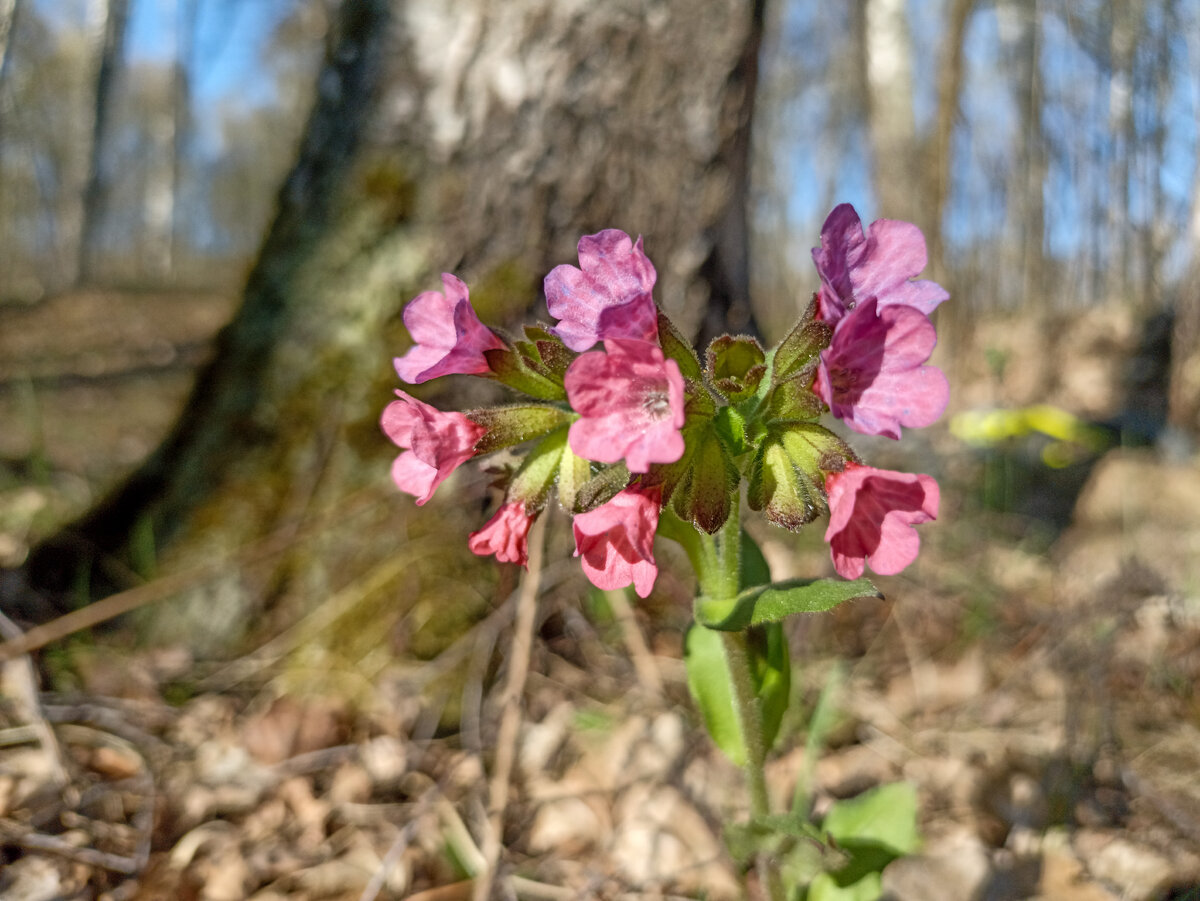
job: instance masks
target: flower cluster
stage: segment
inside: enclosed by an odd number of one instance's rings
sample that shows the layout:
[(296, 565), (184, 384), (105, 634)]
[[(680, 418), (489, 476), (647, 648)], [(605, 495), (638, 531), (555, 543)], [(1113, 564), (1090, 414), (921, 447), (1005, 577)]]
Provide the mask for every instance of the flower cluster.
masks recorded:
[(591, 583), (606, 590), (631, 585), (646, 598), (658, 574), (652, 544), (662, 516), (673, 517), (712, 535), (725, 523), (746, 479), (748, 504), (775, 524), (794, 530), (828, 512), (827, 539), (838, 574), (851, 579), (861, 576), (866, 562), (878, 573), (896, 573), (914, 560), (920, 543), (912, 525), (936, 518), (939, 495), (932, 477), (868, 468), (842, 439), (817, 422), (828, 411), (856, 432), (900, 438), (901, 429), (928, 425), (939, 417), (949, 397), (945, 376), (927, 362), (937, 337), (928, 315), (948, 295), (935, 283), (915, 279), (926, 263), (923, 235), (912, 224), (880, 220), (866, 232), (852, 207), (842, 204), (829, 215), (813, 253), (821, 288), (790, 335), (768, 352), (753, 337), (724, 335), (710, 343), (703, 361), (653, 302), (656, 271), (638, 241), (615, 229), (584, 237), (578, 243), (579, 267), (558, 265), (543, 283), (553, 326), (527, 326), (521, 338), (504, 337), (478, 321), (463, 281), (444, 274), (442, 292), (422, 292), (403, 312), (416, 346), (394, 362), (401, 379), (413, 384), (451, 373), (493, 378), (525, 396), (511, 406), (444, 413), (400, 391), (381, 417), (384, 432), (403, 450), (392, 467), (393, 482), (423, 505), (455, 468), (476, 456), (519, 445), (530, 447), (505, 480), (506, 498), (494, 516), (468, 539), (471, 551), (526, 565), (527, 535), (553, 489), (573, 519), (576, 552)]

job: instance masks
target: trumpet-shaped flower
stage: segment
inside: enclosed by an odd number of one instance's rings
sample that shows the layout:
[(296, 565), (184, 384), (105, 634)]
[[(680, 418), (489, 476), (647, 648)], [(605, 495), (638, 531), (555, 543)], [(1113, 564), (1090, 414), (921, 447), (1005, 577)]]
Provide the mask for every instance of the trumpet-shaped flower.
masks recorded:
[(602, 506), (574, 517), (573, 528), (576, 545), (575, 556), (580, 556), (583, 570), (593, 585), (606, 591), (633, 585), (639, 597), (645, 598), (649, 595), (657, 576), (658, 569), (653, 556), (653, 541), (660, 514), (661, 491), (656, 488), (646, 489), (626, 488)]
[(407, 305), (403, 313), (403, 320), (416, 345), (403, 356), (395, 359), (395, 369), (403, 380), (412, 384), (418, 384), (440, 376), (452, 374), (478, 374), (490, 371), (484, 351), (504, 348), (504, 342), (479, 320), (469, 301), (467, 287), (459, 278), (445, 272), (442, 277), (444, 292), (427, 291), (420, 294)]
[(469, 537), (468, 546), (473, 553), (483, 556), (494, 554), (498, 561), (516, 563), (527, 567), (528, 559), (527, 537), (534, 518), (527, 513), (522, 502), (508, 502), (503, 505), (482, 529), (472, 533)]
[(392, 478), (399, 489), (416, 497), (418, 506), (425, 504), (437, 488), (455, 469), (474, 455), (474, 446), (487, 431), (463, 414), (455, 412), (445, 413), (408, 395), (398, 389), (395, 394), (401, 399), (392, 402), (385, 408), (381, 420), (382, 429), (392, 441), (406, 451), (398, 456), (392, 467)]
[(852, 309), (870, 297), (877, 298), (880, 308), (895, 304), (910, 306), (927, 315), (950, 295), (934, 281), (915, 279), (928, 262), (924, 236), (916, 225), (901, 221), (884, 219), (873, 222), (865, 233), (858, 215), (851, 204), (841, 204), (830, 213), (822, 227), (820, 247), (813, 249), (812, 254), (822, 284), (819, 294), (819, 314), (824, 321), (835, 324)]
[(945, 376), (938, 367), (924, 365), (936, 343), (936, 331), (927, 316), (911, 307), (897, 304), (880, 307), (874, 297), (852, 309), (836, 326), (830, 346), (821, 352), (815, 389), (834, 414), (857, 432), (900, 439), (900, 426), (911, 428), (929, 425), (941, 415), (948, 401), (949, 387)]
[(860, 578), (868, 561), (875, 573), (887, 575), (898, 573), (914, 561), (919, 551), (919, 538), (913, 526), (937, 518), (940, 497), (938, 483), (930, 476), (883, 470), (851, 463), (841, 472), (828, 474), (826, 482), (831, 519), (824, 538), (830, 546), (835, 569), (844, 579)]
[(552, 331), (573, 351), (587, 350), (599, 341), (610, 338), (629, 338), (653, 341), (657, 339), (657, 311), (651, 293), (656, 280), (655, 268), (643, 251), (641, 237), (634, 243), (623, 231), (609, 228), (596, 234), (582, 237), (578, 243), (578, 254), (581, 268), (560, 264), (543, 280), (549, 314), (560, 321)]
[(684, 423), (684, 383), (677, 362), (665, 358), (659, 346), (646, 341), (627, 339), (608, 339), (604, 341), (605, 351), (586, 352), (574, 360), (566, 371), (564, 382), (570, 404), (581, 416), (569, 429), (569, 445), (576, 455), (591, 460), (612, 464), (624, 458), (630, 472), (645, 473), (652, 463), (669, 463), (677, 461), (683, 455), (685, 443), (680, 431)]

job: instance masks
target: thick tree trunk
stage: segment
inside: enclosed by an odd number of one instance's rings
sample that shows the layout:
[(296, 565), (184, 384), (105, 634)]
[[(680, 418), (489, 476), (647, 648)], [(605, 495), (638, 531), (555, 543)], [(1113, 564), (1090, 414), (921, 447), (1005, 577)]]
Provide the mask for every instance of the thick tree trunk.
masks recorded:
[(159, 571), (237, 553), (266, 536), (297, 530), (293, 549), (253, 568), (232, 567), (156, 617), (202, 649), (214, 650), (272, 598), (304, 605), (348, 585), (395, 552), (403, 540), (385, 511), (412, 505), (389, 484), (388, 463), (395, 450), (379, 432), (378, 417), (397, 383), (390, 360), (407, 346), (398, 313), (410, 297), (437, 284), (437, 273), (451, 270), (466, 278), (481, 316), (494, 322), (532, 312), (545, 318), (540, 279), (557, 263), (574, 262), (578, 236), (611, 226), (642, 235), (659, 274), (656, 296), (683, 330), (698, 332), (712, 306), (737, 317), (746, 300), (745, 166), (762, 8), (735, 0), (575, 3), (558, 0), (391, 0), (343, 0), (297, 164), (279, 194), (279, 209), (246, 287), (243, 306), (200, 381), (173, 435), (128, 484), (69, 532), (30, 556), (29, 575), (37, 585), (97, 584), (116, 568), (94, 562), (134, 561), (152, 533)]

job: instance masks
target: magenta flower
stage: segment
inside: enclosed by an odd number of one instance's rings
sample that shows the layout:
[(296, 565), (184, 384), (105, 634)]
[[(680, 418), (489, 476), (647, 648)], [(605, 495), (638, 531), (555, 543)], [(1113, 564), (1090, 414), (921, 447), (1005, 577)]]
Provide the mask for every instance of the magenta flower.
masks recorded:
[(937, 367), (924, 365), (936, 343), (936, 330), (926, 315), (904, 304), (881, 307), (873, 296), (852, 310), (836, 325), (830, 346), (821, 352), (815, 390), (837, 418), (859, 433), (900, 438), (900, 427), (923, 427), (937, 420), (948, 402), (949, 388), (945, 375)]
[(606, 590), (617, 589), (633, 585), (639, 597), (646, 598), (650, 593), (658, 572), (653, 553), (653, 541), (660, 514), (661, 491), (657, 488), (646, 489), (628, 488), (621, 491), (605, 504), (594, 510), (574, 516), (573, 528), (576, 545), (575, 556), (582, 556), (582, 569), (594, 586)]
[(478, 374), (490, 371), (484, 351), (504, 348), (504, 342), (480, 322), (468, 299), (468, 288), (459, 278), (446, 272), (442, 276), (444, 292), (426, 291), (414, 298), (404, 309), (403, 320), (416, 345), (403, 356), (395, 359), (395, 368), (401, 379), (412, 384), (418, 384), (440, 376), (452, 374)]
[(924, 236), (915, 224), (894, 220), (877, 220), (871, 224), (869, 232), (865, 233), (858, 215), (851, 204), (840, 204), (829, 214), (821, 230), (821, 246), (811, 252), (822, 282), (818, 304), (820, 317), (834, 325), (850, 310), (870, 297), (877, 297), (880, 308), (896, 304), (912, 307), (927, 315), (950, 296), (934, 281), (915, 279), (928, 262)]
[(524, 503), (510, 502), (504, 504), (483, 528), (469, 535), (468, 547), (473, 553), (483, 556), (494, 554), (498, 561), (516, 563), (527, 567), (528, 557), (527, 536), (535, 517), (526, 514)]
[(882, 470), (851, 463), (842, 472), (828, 474), (826, 481), (830, 512), (830, 522), (824, 538), (830, 545), (835, 570), (845, 579), (856, 579), (862, 576), (867, 561), (876, 573), (887, 575), (898, 573), (914, 561), (919, 551), (919, 538), (912, 526), (936, 519), (940, 497), (938, 484), (931, 476)]
[(630, 472), (645, 473), (651, 464), (676, 462), (682, 455), (686, 444), (680, 432), (685, 420), (683, 379), (677, 363), (667, 359), (657, 345), (646, 341), (627, 339), (608, 339), (604, 341), (605, 351), (586, 352), (574, 360), (565, 373), (564, 382), (570, 404), (582, 417), (571, 425), (568, 435), (570, 448), (579, 457), (611, 464), (624, 458)]
[(416, 505), (422, 505), (428, 501), (436, 489), (455, 469), (474, 455), (474, 446), (487, 430), (458, 412), (443, 413), (397, 389), (398, 401), (393, 401), (385, 408), (381, 420), (382, 429), (393, 442), (406, 451), (398, 456), (392, 467), (392, 478), (399, 489), (417, 497)]
[(629, 338), (653, 341), (657, 340), (657, 311), (651, 293), (656, 280), (656, 270), (643, 251), (641, 236), (635, 243), (621, 230), (610, 229), (581, 238), (577, 245), (581, 269), (566, 264), (558, 266), (543, 280), (549, 314), (560, 321), (552, 331), (573, 351), (586, 351), (601, 340), (609, 338)]

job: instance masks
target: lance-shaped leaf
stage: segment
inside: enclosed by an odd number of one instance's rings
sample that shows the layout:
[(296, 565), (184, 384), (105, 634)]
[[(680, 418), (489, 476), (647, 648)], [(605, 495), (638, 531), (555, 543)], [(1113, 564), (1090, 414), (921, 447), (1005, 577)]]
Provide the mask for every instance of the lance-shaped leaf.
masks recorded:
[(736, 494), (740, 476), (715, 428), (705, 427), (694, 430), (692, 436), (686, 436), (687, 446), (684, 457), (688, 462), (684, 468), (671, 496), (672, 509), (680, 518), (693, 523), (696, 527), (710, 534), (715, 533), (724, 524), (730, 513), (732, 499)]
[[(746, 753), (735, 705), (733, 683), (721, 634), (695, 623), (685, 636), (685, 660), (689, 688), (714, 743), (737, 765), (745, 765)], [(748, 644), (754, 685), (763, 715), (763, 738), (765, 747), (770, 748), (776, 738), (790, 689), (790, 659), (782, 629), (776, 624), (752, 636)]]
[(695, 620), (711, 629), (722, 631), (738, 631), (757, 625), (780, 622), (787, 617), (798, 614), (826, 612), (845, 602), (856, 598), (873, 597), (882, 599), (882, 595), (868, 579), (861, 578), (854, 581), (832, 579), (810, 580), (790, 580), (744, 589), (735, 599), (719, 601), (703, 597), (697, 598), (695, 604)]
[(486, 351), (485, 355), (490, 369), (494, 377), (503, 384), (536, 399), (550, 401), (566, 400), (566, 394), (561, 378), (556, 379), (551, 375), (530, 364), (529, 348), (534, 346), (526, 342), (518, 342), (525, 347), (521, 349), (495, 349)]
[(795, 532), (828, 508), (823, 488), (824, 472), (843, 470), (847, 461), (857, 461), (857, 457), (847, 444), (827, 429), (814, 423), (792, 423), (780, 428), (773, 428), (759, 447), (751, 466), (749, 477), (748, 503), (751, 509), (764, 512), (769, 521)]
[(816, 318), (816, 295), (800, 319), (791, 331), (774, 351), (772, 378), (776, 384), (784, 381), (815, 361), (821, 351), (828, 347), (832, 337), (832, 328), (826, 323)]
[(476, 455), (482, 455), (504, 448), (514, 446), (546, 434), (563, 425), (567, 425), (575, 418), (573, 414), (558, 407), (536, 404), (525, 404), (493, 408), (484, 408), (466, 412), (468, 418), (488, 430), (474, 447)]
[(665, 357), (676, 361), (684, 378), (692, 380), (700, 380), (703, 375), (698, 357), (691, 344), (683, 337), (665, 314), (659, 309), (657, 316), (659, 343)]
[(714, 387), (733, 403), (737, 403), (754, 395), (767, 371), (766, 354), (758, 341), (751, 337), (723, 335), (713, 340), (706, 351), (708, 373)]
[(555, 483), (564, 450), (567, 446), (567, 427), (562, 427), (549, 435), (531, 449), (514, 475), (508, 489), (509, 499), (523, 502), (529, 512), (539, 510), (544, 506), (547, 496)]

